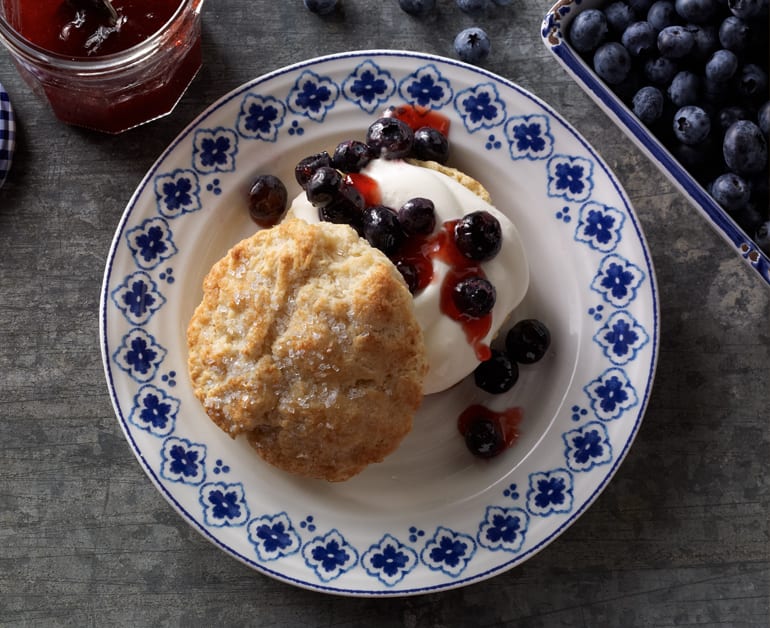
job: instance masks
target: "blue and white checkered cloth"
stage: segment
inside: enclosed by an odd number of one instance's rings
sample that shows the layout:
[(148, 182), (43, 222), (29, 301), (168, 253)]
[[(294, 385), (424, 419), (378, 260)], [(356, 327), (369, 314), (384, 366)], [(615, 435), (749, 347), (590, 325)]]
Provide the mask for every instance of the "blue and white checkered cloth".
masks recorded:
[(13, 112), (9, 97), (1, 83), (0, 85), (0, 187), (4, 183), (9, 169), (10, 169), (15, 142), (15, 125)]

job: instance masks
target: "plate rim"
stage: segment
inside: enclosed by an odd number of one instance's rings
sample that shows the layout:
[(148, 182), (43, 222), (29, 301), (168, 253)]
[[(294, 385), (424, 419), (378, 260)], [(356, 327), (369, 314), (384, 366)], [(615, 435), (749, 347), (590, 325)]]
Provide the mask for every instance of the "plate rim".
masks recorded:
[[(99, 338), (104, 372), (113, 410), (138, 462), (157, 490), (187, 525), (228, 555), (258, 572), (283, 582), (308, 590), (350, 597), (406, 597), (456, 589), (499, 575), (528, 560), (562, 535), (595, 501), (614, 477), (637, 436), (647, 408), (654, 384), (659, 354), (660, 330), (660, 302), (658, 285), (651, 253), (639, 219), (627, 194), (614, 173), (602, 156), (564, 117), (536, 95), (514, 82), (486, 69), (435, 54), (393, 49), (364, 49), (322, 55), (303, 60), (262, 74), (232, 89), (209, 104), (185, 126), (165, 148), (144, 174), (130, 198), (116, 227), (106, 260), (100, 293), (99, 316)], [(221, 541), (188, 512), (162, 483), (127, 427), (127, 420), (119, 404), (113, 380), (107, 338), (107, 312), (110, 300), (109, 283), (117, 251), (128, 221), (141, 194), (164, 161), (189, 134), (212, 112), (255, 86), (309, 66), (357, 57), (404, 57), (455, 66), (497, 81), (530, 99), (560, 122), (604, 169), (616, 193), (624, 200), (646, 264), (653, 323), (650, 340), (651, 354), (644, 390), (639, 392), (638, 409), (628, 437), (607, 471), (591, 492), (548, 537), (510, 559), (478, 573), (445, 583), (413, 587), (407, 590), (348, 589), (299, 579), (273, 569), (244, 555)]]

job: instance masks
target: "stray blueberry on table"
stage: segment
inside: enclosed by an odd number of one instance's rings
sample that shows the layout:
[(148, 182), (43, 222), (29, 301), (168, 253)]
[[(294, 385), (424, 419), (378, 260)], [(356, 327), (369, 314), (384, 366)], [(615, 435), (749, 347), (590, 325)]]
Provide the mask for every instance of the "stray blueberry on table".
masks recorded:
[(674, 117), (673, 128), (676, 138), (681, 142), (688, 145), (698, 145), (705, 141), (709, 135), (710, 131), (710, 119), (708, 115), (702, 108), (693, 105), (689, 105), (679, 109)]
[(424, 16), (431, 12), (435, 7), (435, 0), (398, 0), (400, 8), (407, 13), (419, 17)]
[(494, 349), (493, 348), (491, 357), (478, 365), (474, 371), (474, 381), (477, 387), (491, 394), (501, 394), (506, 392), (512, 388), (518, 379), (519, 375), (519, 371), (517, 363), (510, 358), (506, 352)]
[(508, 331), (505, 341), (506, 349), (511, 358), (520, 364), (532, 364), (542, 359), (550, 346), (551, 340), (550, 332), (547, 326), (537, 319), (525, 319), (518, 322)]
[(337, 4), (337, 0), (304, 0), (305, 7), (310, 11), (319, 15), (327, 15), (332, 13), (336, 8)]
[(496, 301), (496, 291), (493, 285), (486, 279), (479, 276), (472, 275), (459, 280), (452, 291), (452, 297), (454, 304), (463, 315), (471, 319), (478, 319), (488, 315), (492, 310)]
[(455, 0), (458, 7), (464, 12), (473, 15), (478, 15), (486, 9), (488, 5), (488, 0)]
[(569, 28), (569, 40), (573, 47), (580, 52), (589, 52), (596, 49), (605, 40), (608, 30), (607, 16), (603, 12), (597, 9), (587, 9), (576, 15)]
[(486, 59), (490, 52), (491, 48), (491, 42), (486, 32), (482, 29), (478, 27), (470, 27), (459, 32), (455, 38), (454, 43), (454, 47), (455, 51), (461, 60), (470, 63), (478, 63)]
[(612, 85), (616, 85), (622, 83), (628, 76), (631, 69), (631, 58), (628, 52), (623, 45), (617, 42), (608, 42), (601, 45), (596, 51), (593, 58), (593, 67), (597, 74), (606, 82)]

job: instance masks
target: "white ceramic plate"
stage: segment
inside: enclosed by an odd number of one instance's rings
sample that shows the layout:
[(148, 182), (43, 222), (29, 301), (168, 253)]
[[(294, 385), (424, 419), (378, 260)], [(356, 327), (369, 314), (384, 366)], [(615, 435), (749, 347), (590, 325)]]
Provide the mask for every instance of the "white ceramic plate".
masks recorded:
[(734, 220), (687, 171), (653, 134), (592, 70), (592, 69), (570, 45), (567, 38), (569, 24), (580, 11), (599, 7), (603, 0), (559, 0), (544, 17), (541, 30), (542, 41), (568, 73), (587, 94), (657, 167), (663, 172), (713, 228), (753, 270), (766, 285), (770, 287), (770, 259)]
[[(591, 147), (549, 107), (519, 87), (488, 72), (447, 59), (409, 52), (365, 51), (314, 59), (274, 72), (238, 88), (208, 108), (165, 151), (140, 184), (119, 225), (106, 267), (101, 302), (102, 349), (107, 380), (117, 416), (134, 453), (158, 489), (189, 524), (222, 549), (263, 573), (303, 587), (348, 595), (404, 595), (447, 589), (485, 579), (521, 563), (563, 532), (593, 501), (617, 469), (638, 430), (650, 394), (658, 346), (658, 297), (652, 264), (637, 218), (616, 179)], [(407, 102), (438, 110), (451, 120), (452, 163), (484, 182), (495, 202), (519, 227), (531, 265), (531, 288), (513, 318), (536, 317), (548, 324), (554, 338), (550, 352), (539, 364), (521, 368), (520, 380), (510, 392), (495, 398), (480, 393), (470, 380), (425, 400), (411, 433), (394, 455), (345, 483), (332, 484), (292, 477), (264, 464), (243, 441), (233, 441), (210, 422), (193, 396), (186, 372), (185, 327), (201, 296), (202, 278), (231, 245), (255, 231), (246, 209), (247, 192), (256, 173), (279, 175), (295, 195), (293, 167), (302, 156), (333, 147), (342, 139), (363, 138), (367, 127), (387, 105)], [(459, 412), (476, 401), (497, 410), (520, 405), (524, 412), (518, 444), (492, 461), (473, 458), (455, 427)]]

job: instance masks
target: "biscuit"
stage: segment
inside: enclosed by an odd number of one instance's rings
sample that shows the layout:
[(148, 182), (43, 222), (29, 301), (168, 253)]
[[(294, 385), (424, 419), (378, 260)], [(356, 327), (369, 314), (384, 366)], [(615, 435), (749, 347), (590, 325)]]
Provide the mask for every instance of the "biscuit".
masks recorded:
[(413, 417), (422, 400), (422, 385), (428, 366), (422, 333), (414, 314), (412, 297), (398, 269), (380, 252), (364, 241), (349, 226), (326, 223), (311, 225), (299, 219), (288, 219), (273, 228), (261, 230), (234, 246), (210, 271), (204, 281), (202, 303), (196, 308), (187, 331), (189, 373), (195, 394), (211, 419), (233, 438), (242, 434), (265, 461), (292, 474), (332, 481), (346, 480), (394, 451), (411, 428)]

